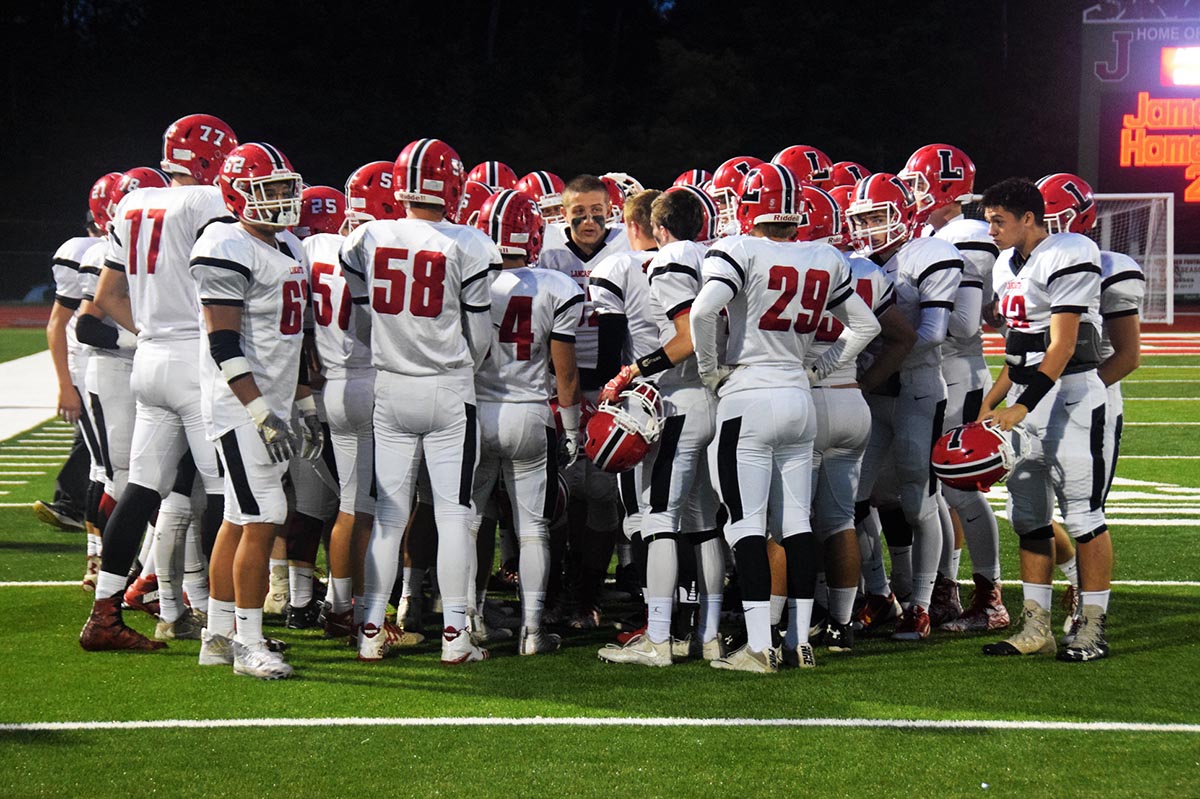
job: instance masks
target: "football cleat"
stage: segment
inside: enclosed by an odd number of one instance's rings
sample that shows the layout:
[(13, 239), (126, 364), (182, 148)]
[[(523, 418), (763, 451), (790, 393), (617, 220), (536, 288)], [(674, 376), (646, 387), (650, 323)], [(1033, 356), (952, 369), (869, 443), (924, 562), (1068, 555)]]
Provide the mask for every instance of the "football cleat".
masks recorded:
[(1069, 584), (1064, 593), (1061, 603), (1066, 615), (1063, 625), (1063, 632), (1066, 634), (1071, 634), (1073, 628), (1076, 624), (1079, 616), (1079, 590), (1075, 585)]
[(711, 662), (726, 657), (726, 650), (725, 639), (719, 634), (712, 639), (703, 643), (701, 649), (701, 657), (705, 660)]
[(381, 660), (391, 652), (391, 645), (388, 640), (388, 636), (384, 629), (371, 623), (365, 623), (359, 631), (358, 651), (357, 660), (364, 662), (376, 662)]
[(228, 637), (214, 633), (205, 628), (201, 634), (201, 647), (199, 655), (199, 665), (203, 666), (214, 665), (232, 665), (234, 661), (233, 640)]
[(842, 624), (831, 618), (827, 622), (824, 637), (824, 644), (830, 652), (839, 653), (849, 653), (853, 650), (854, 630), (852, 623)]
[(287, 565), (282, 566), (275, 566), (271, 570), (268, 593), (264, 601), (263, 609), (264, 615), (281, 616), (285, 613), (288, 604), (290, 591), (289, 587)]
[(1054, 655), (1057, 648), (1050, 626), (1050, 611), (1029, 600), (1025, 600), (1022, 611), (1023, 623), (1022, 629), (1009, 638), (1003, 641), (985, 645), (982, 650), (985, 655), (1003, 656), (1043, 654)]
[(86, 559), (85, 572), (81, 582), (81, 588), (86, 591), (94, 592), (96, 588), (96, 584), (101, 565), (101, 557), (98, 555), (88, 555)]
[(286, 627), (290, 629), (307, 629), (315, 627), (319, 624), (318, 618), (321, 612), (321, 602), (314, 596), (307, 605), (300, 607), (293, 606), (289, 603), (285, 608)]
[(87, 651), (112, 651), (116, 650), (151, 651), (166, 648), (166, 643), (154, 641), (125, 625), (122, 618), (119, 597), (113, 597), (97, 600), (94, 604), (89, 618), (80, 634), (80, 646)]
[(353, 621), (353, 610), (348, 610), (344, 612), (336, 614), (328, 611), (325, 613), (323, 627), (323, 638), (342, 638), (350, 635), (352, 631)]
[(855, 614), (853, 621), (853, 627), (855, 631), (869, 634), (882, 629), (886, 624), (899, 618), (902, 614), (902, 609), (894, 594), (890, 593), (886, 595), (866, 594), (864, 603)]
[(625, 645), (618, 645), (610, 644), (598, 651), (598, 657), (606, 662), (619, 663), (627, 663), (657, 667), (664, 667), (672, 665), (672, 643), (670, 639), (660, 643), (656, 643), (650, 640), (647, 635), (640, 635), (630, 639)]
[(945, 623), (956, 619), (962, 614), (963, 610), (959, 596), (958, 585), (956, 581), (946, 577), (939, 573), (936, 578), (930, 605), (928, 610), (932, 626), (939, 627)]
[(957, 618), (940, 625), (939, 629), (951, 632), (966, 632), (987, 631), (1007, 628), (1010, 623), (1010, 616), (1002, 601), (1000, 584), (992, 581), (979, 574), (973, 575), (975, 583), (969, 606)]
[(892, 640), (904, 640), (909, 641), (922, 640), (929, 637), (931, 629), (931, 622), (930, 615), (926, 609), (913, 603), (905, 611), (896, 625)]
[(128, 587), (123, 596), (123, 609), (141, 611), (153, 616), (157, 616), (159, 612), (158, 589), (157, 575), (151, 574), (147, 576), (140, 576)]
[(561, 638), (556, 634), (547, 632), (540, 628), (531, 628), (521, 627), (519, 635), (519, 646), (518, 651), (520, 655), (525, 656), (555, 652), (559, 650), (561, 643)]
[(600, 626), (601, 615), (598, 607), (593, 606), (581, 607), (567, 620), (567, 626), (575, 630), (581, 630), (594, 629)]
[(204, 627), (191, 608), (185, 608), (184, 612), (174, 622), (161, 621), (157, 622), (154, 637), (157, 641), (164, 641), (176, 639), (200, 640)]
[(776, 673), (780, 670), (781, 656), (778, 647), (771, 647), (761, 652), (752, 651), (747, 644), (724, 657), (716, 659), (710, 662), (710, 666), (718, 669), (740, 671), (755, 673)]
[(38, 500), (33, 503), (33, 512), (40, 521), (67, 532), (76, 532), (84, 530), (84, 520), (73, 513), (53, 503), (48, 503)]
[(700, 656), (701, 648), (700, 642), (689, 633), (681, 638), (671, 637), (671, 652), (673, 660), (680, 661), (698, 657)]
[(1072, 639), (1057, 656), (1059, 660), (1070, 662), (1086, 662), (1106, 658), (1109, 654), (1109, 647), (1106, 640), (1105, 630), (1106, 624), (1106, 614), (1099, 606), (1085, 605), (1082, 609)]
[(491, 627), (487, 622), (484, 615), (473, 608), (468, 608), (466, 618), (468, 632), (474, 640), (480, 643), (487, 644), (509, 639), (513, 637), (513, 630), (500, 627)]
[(441, 662), (445, 665), (457, 665), (475, 661), (487, 660), (490, 656), (488, 650), (477, 645), (470, 634), (466, 629), (455, 630), (449, 626), (443, 629)]
[(796, 649), (792, 649), (784, 647), (782, 651), (782, 662), (784, 666), (796, 668), (814, 668), (816, 665), (814, 652), (812, 643), (799, 643)]
[(385, 621), (384, 630), (389, 645), (394, 648), (413, 647), (425, 641), (425, 636), (419, 632), (409, 631), (405, 630), (396, 623), (391, 621)]
[(422, 597), (419, 593), (400, 598), (397, 608), (397, 621), (402, 629), (413, 632), (419, 632), (422, 628)]
[(244, 645), (234, 640), (233, 645), (233, 670), (236, 675), (250, 676), (265, 680), (283, 679), (293, 676), (294, 669), (284, 661), (281, 654), (270, 649), (265, 641), (260, 641), (250, 645)]

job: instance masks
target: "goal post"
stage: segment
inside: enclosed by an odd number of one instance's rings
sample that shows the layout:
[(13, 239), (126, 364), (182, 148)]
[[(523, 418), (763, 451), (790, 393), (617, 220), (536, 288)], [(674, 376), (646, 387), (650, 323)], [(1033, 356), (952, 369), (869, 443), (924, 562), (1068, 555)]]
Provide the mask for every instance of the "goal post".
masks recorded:
[(1132, 258), (1142, 267), (1146, 280), (1145, 298), (1140, 316), (1143, 322), (1173, 324), (1174, 318), (1174, 193), (1096, 194), (1097, 222), (1089, 236), (1095, 240), (1101, 249), (1126, 254)]

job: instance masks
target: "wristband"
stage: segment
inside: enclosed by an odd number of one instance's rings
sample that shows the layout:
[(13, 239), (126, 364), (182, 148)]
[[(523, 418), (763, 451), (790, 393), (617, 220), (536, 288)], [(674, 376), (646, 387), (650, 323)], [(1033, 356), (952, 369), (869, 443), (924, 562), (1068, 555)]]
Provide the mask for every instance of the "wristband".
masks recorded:
[(1056, 381), (1041, 371), (1037, 371), (1031, 378), (1025, 389), (1017, 399), (1016, 403), (1024, 406), (1031, 412), (1040, 400), (1054, 387)]
[(260, 395), (244, 405), (246, 409), (256, 424), (261, 425), (267, 418), (271, 412), (264, 397)]
[(138, 335), (118, 324), (117, 327), (117, 349), (128, 350), (136, 349), (138, 342)]
[(305, 397), (295, 400), (295, 405), (302, 416), (312, 415), (317, 413), (314, 396), (310, 395)]
[(559, 406), (559, 415), (563, 425), (564, 431), (573, 432), (577, 432), (579, 429), (581, 415), (580, 406), (578, 404), (569, 406)]
[(231, 383), (236, 379), (251, 372), (251, 368), (247, 358), (243, 357), (236, 357), (220, 362), (220, 370), (227, 383)]
[(673, 365), (665, 352), (665, 349), (660, 347), (658, 350), (642, 358), (635, 360), (642, 376), (649, 376), (670, 369)]

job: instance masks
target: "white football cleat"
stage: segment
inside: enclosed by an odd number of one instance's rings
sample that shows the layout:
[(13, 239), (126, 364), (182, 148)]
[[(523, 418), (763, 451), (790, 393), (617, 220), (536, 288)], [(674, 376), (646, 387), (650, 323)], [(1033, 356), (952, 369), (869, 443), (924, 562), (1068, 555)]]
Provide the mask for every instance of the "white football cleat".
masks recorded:
[(470, 662), (485, 660), (490, 657), (488, 650), (477, 645), (470, 634), (466, 629), (456, 630), (450, 627), (446, 627), (443, 632), (441, 662), (445, 665), (457, 665)]
[(561, 642), (560, 636), (553, 633), (546, 632), (541, 628), (531, 628), (521, 627), (519, 641), (519, 655), (532, 655), (555, 652), (559, 650)]
[(199, 665), (203, 666), (214, 665), (233, 665), (234, 659), (233, 640), (228, 637), (213, 633), (206, 628), (201, 631), (201, 647), (199, 655)]
[(741, 671), (755, 673), (777, 673), (779, 669), (781, 659), (779, 649), (775, 647), (771, 647), (761, 652), (752, 651), (747, 644), (736, 650), (725, 657), (711, 661), (710, 666), (717, 669)]
[(233, 646), (234, 656), (233, 670), (235, 674), (255, 677), (266, 680), (271, 680), (287, 678), (293, 676), (293, 668), (284, 661), (281, 654), (270, 650), (265, 641), (260, 641), (248, 646), (234, 640)]
[(672, 665), (672, 642), (670, 638), (658, 644), (650, 640), (648, 636), (643, 634), (633, 637), (623, 645), (611, 644), (607, 645), (598, 652), (598, 657), (602, 660), (615, 663), (629, 663), (657, 667), (664, 667)]

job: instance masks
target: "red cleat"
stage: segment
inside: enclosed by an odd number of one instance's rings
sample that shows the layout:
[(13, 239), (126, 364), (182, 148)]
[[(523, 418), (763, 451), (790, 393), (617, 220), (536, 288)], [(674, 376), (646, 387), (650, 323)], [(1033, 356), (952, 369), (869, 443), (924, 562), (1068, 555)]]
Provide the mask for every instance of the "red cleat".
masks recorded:
[(903, 614), (901, 618), (897, 623), (891, 639), (896, 640), (915, 641), (928, 638), (931, 630), (931, 621), (930, 616), (926, 609), (913, 603)]
[(158, 583), (156, 574), (151, 574), (147, 576), (139, 576), (125, 592), (123, 597), (124, 609), (142, 611), (157, 618), (160, 610), (158, 596)]
[(122, 618), (119, 597), (113, 597), (97, 600), (94, 604), (91, 614), (80, 635), (80, 646), (87, 651), (114, 651), (119, 650), (142, 651), (152, 651), (167, 648), (164, 642), (152, 640), (125, 625)]

